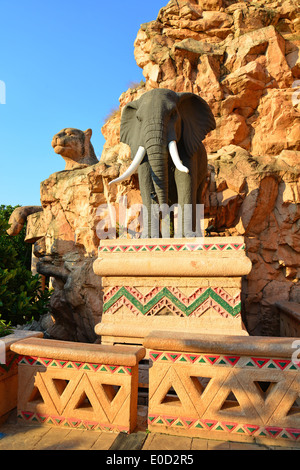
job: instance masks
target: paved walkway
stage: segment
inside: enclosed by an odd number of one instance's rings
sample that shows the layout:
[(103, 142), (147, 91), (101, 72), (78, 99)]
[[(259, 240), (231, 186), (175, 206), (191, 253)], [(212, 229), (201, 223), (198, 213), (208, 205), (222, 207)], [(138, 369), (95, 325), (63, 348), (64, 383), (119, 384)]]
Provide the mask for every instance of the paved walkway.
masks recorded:
[(141, 422), (135, 433), (130, 435), (88, 431), (53, 428), (44, 426), (30, 426), (16, 421), (16, 413), (13, 412), (5, 424), (0, 425), (0, 450), (115, 450), (129, 450), (136, 451), (140, 450), (151, 451), (173, 451), (232, 450), (281, 450), (281, 447), (270, 447), (261, 445), (208, 440), (196, 438), (174, 436), (155, 433), (148, 433)]

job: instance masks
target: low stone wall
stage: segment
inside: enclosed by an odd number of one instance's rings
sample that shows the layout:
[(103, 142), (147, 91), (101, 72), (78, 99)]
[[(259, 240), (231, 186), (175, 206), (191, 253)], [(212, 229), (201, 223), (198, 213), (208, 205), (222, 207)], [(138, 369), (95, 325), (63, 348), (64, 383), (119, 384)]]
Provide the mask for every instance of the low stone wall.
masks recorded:
[(144, 340), (144, 347), (148, 349), (152, 365), (149, 370), (149, 395), (148, 426), (150, 431), (171, 434), (177, 434), (202, 438), (263, 443), (269, 445), (300, 447), (300, 404), (299, 400), (300, 386), (300, 361), (294, 360), (293, 338), (283, 338), (247, 337), (212, 335), (189, 335), (183, 334), (175, 338), (171, 333), (162, 331), (151, 334)]
[(13, 334), (11, 334), (4, 337), (0, 338), (1, 345), (4, 345), (5, 351), (4, 353), (5, 357), (5, 362), (1, 363), (2, 358), (0, 356), (0, 423), (5, 422), (10, 411), (17, 407), (18, 378), (18, 355), (13, 352), (10, 349), (13, 343), (27, 337), (41, 337), (44, 335), (40, 332), (35, 332), (17, 331)]
[(279, 316), (280, 326), (280, 336), (291, 337), (300, 337), (300, 304), (295, 302), (276, 302), (275, 305)]
[(18, 418), (29, 424), (43, 424), (57, 427), (83, 429), (92, 431), (121, 432), (131, 433), (135, 428), (137, 423), (138, 369), (138, 364), (145, 354), (144, 348), (140, 347), (108, 346), (43, 339), (31, 339), (20, 341), (12, 345), (11, 349), (19, 355)]

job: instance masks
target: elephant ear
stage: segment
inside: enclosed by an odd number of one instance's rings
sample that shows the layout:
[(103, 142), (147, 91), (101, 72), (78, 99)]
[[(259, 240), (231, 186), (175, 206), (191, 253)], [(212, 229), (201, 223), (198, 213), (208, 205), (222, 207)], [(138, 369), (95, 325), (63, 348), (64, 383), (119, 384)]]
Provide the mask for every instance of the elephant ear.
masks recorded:
[(208, 133), (216, 128), (216, 123), (214, 117), (210, 108), (206, 101), (197, 95), (192, 93), (178, 93), (179, 100), (178, 105), (178, 110), (182, 120), (182, 138), (187, 152), (191, 155), (195, 153)]
[(132, 158), (135, 154), (140, 144), (139, 141), (140, 136), (139, 135), (139, 130), (140, 124), (136, 116), (137, 111), (138, 107), (138, 100), (129, 103), (124, 107), (121, 118), (120, 137), (120, 142), (124, 143), (130, 146), (132, 155)]

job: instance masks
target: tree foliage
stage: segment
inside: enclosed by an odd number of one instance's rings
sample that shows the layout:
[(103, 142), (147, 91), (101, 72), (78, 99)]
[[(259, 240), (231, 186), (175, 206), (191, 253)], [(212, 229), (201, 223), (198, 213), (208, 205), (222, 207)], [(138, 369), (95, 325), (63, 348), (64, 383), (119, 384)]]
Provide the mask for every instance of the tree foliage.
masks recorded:
[(41, 280), (39, 275), (33, 275), (30, 270), (31, 260), (31, 245), (27, 245), (24, 241), (25, 233), (25, 226), (18, 236), (10, 237), (6, 232), (9, 227), (8, 220), (15, 207), (9, 206), (0, 206), (0, 318), (2, 321), (2, 326), (11, 324), (12, 326), (21, 325), (33, 319), (37, 320), (41, 315), (47, 313), (50, 296), (50, 292), (46, 289), (42, 292), (41, 285)]

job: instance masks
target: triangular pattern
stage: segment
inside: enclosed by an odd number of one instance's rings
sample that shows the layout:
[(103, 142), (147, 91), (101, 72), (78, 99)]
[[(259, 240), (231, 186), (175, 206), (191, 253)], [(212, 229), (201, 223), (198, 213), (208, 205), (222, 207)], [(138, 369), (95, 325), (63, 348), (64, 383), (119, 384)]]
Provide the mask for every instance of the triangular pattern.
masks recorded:
[[(169, 414), (175, 414), (171, 411), (174, 410), (182, 416), (186, 415), (195, 414), (196, 410), (186, 388), (174, 368), (169, 367), (169, 368), (162, 370), (163, 380), (159, 380), (155, 383), (149, 384), (149, 400), (156, 409), (158, 413)], [(175, 405), (170, 398), (170, 400), (164, 400), (171, 387), (173, 387), (176, 398)]]
[(132, 245), (130, 244), (116, 245), (108, 246), (110, 245), (99, 246), (99, 253), (103, 253), (107, 252), (112, 253), (127, 253), (148, 252), (157, 251), (161, 252), (172, 251), (176, 252), (187, 251), (232, 251), (245, 250), (245, 244), (243, 243), (236, 244), (232, 243), (217, 244), (217, 243), (184, 243), (179, 244), (174, 243), (170, 244), (164, 245), (157, 244), (155, 245), (149, 244)]
[[(268, 422), (274, 413), (274, 403), (282, 403), (287, 401), (283, 400), (294, 379), (295, 374), (291, 375), (286, 375), (284, 382), (282, 379), (282, 374), (280, 370), (267, 369), (263, 369), (263, 374), (259, 367), (257, 370), (253, 370), (250, 376), (247, 370), (240, 370), (237, 375), (238, 381), (246, 387), (250, 401), (261, 418), (264, 422)], [(291, 407), (296, 397), (292, 400), (290, 405)], [(261, 389), (264, 383), (264, 390)], [(287, 415), (288, 410), (286, 412)]]
[[(85, 429), (100, 429), (123, 431), (129, 432), (132, 409), (130, 405), (133, 368), (131, 367), (63, 361), (48, 359), (39, 360), (33, 357), (26, 357), (19, 369), (21, 388), (20, 396), (18, 402), (18, 413), (21, 418), (29, 421), (57, 426)], [(135, 368), (135, 381), (137, 385), (137, 368)]]
[[(254, 438), (277, 442), (296, 442), (300, 444), (300, 378), (298, 370), (290, 360), (266, 357), (251, 357), (232, 355), (223, 355), (203, 353), (191, 353), (160, 351), (151, 351), (153, 365), (150, 369), (151, 396), (149, 398), (149, 429), (161, 432), (180, 433), (184, 435), (203, 436), (211, 435), (212, 439), (249, 440)], [(187, 396), (193, 406), (189, 409), (185, 408), (184, 396)], [(170, 400), (164, 398), (172, 386)], [(176, 392), (176, 397), (172, 396), (173, 388)]]

